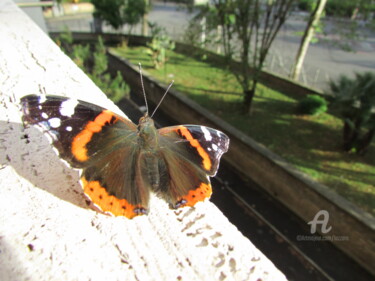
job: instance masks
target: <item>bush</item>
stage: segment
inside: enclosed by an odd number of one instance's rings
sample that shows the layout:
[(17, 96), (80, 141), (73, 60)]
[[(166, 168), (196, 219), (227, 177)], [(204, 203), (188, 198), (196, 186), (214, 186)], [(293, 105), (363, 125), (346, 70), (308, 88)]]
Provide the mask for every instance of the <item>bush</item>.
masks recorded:
[(55, 40), (55, 42), (65, 53), (73, 51), (72, 50), (73, 40), (73, 36), (70, 30), (65, 26), (64, 29), (64, 31), (60, 33), (60, 34)]
[(72, 44), (73, 40), (70, 31), (66, 31), (57, 38), (57, 42), (60, 43), (61, 48), (91, 79), (114, 103), (118, 102), (129, 94), (130, 89), (124, 81), (120, 72), (117, 72), (115, 77), (111, 76), (108, 69), (108, 61), (106, 53), (106, 49), (102, 39), (99, 36), (98, 42), (95, 46), (75, 44), (77, 45)]
[(175, 44), (167, 34), (165, 28), (160, 28), (157, 24), (153, 23), (149, 23), (152, 35), (152, 41), (147, 44), (148, 49), (147, 54), (151, 56), (151, 58), (154, 68), (158, 69), (162, 67), (166, 63), (167, 59), (166, 54), (167, 50), (172, 50), (175, 48)]
[(93, 75), (98, 76), (100, 76), (107, 71), (108, 67), (108, 62), (105, 45), (101, 37), (99, 37), (98, 42), (95, 46), (95, 52), (91, 55), (93, 60), (92, 70), (90, 71)]
[(327, 111), (328, 105), (327, 101), (322, 97), (317, 95), (309, 95), (298, 103), (298, 110), (300, 114), (315, 115), (323, 113)]
[(375, 133), (375, 73), (368, 72), (364, 73), (357, 73), (355, 78), (349, 78), (343, 75), (336, 81), (331, 81), (330, 84), (331, 91), (334, 96), (334, 100), (333, 104), (339, 111), (343, 120), (344, 125), (343, 130), (343, 147), (345, 151), (352, 151), (360, 154), (364, 154), (370, 145)]
[(87, 64), (87, 62), (91, 55), (90, 47), (89, 45), (83, 46), (85, 45), (74, 45), (76, 46), (72, 47), (72, 51), (70, 55), (71, 59), (82, 69), (84, 70), (87, 65), (85, 65), (85, 63)]

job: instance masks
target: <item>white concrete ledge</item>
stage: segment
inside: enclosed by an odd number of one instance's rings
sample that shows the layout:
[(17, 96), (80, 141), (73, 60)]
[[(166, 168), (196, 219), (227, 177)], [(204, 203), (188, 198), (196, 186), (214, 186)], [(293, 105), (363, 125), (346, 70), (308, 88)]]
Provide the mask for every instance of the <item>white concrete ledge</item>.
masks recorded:
[(152, 198), (150, 215), (131, 219), (109, 217), (95, 212), (88, 207), (78, 182), (78, 172), (67, 167), (56, 155), (45, 137), (34, 128), (23, 129), (19, 101), (23, 95), (44, 93), (74, 97), (105, 106), (112, 110), (120, 111), (59, 49), (11, 0), (2, 0), (0, 6), (0, 165), (0, 280), (212, 280), (286, 280), (284, 275), (246, 238), (242, 235), (211, 202), (199, 203), (195, 208), (172, 211), (159, 198)]

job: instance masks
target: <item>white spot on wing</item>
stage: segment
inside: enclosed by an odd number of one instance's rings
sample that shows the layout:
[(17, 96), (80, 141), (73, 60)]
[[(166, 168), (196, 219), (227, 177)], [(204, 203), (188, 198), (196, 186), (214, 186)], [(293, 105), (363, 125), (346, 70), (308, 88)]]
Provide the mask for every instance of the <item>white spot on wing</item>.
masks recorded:
[(70, 126), (68, 126), (64, 129), (66, 129), (66, 131), (72, 131), (72, 127)]
[(60, 127), (61, 123), (61, 120), (60, 119), (55, 117), (56, 118), (52, 118), (48, 120), (48, 124), (53, 128), (57, 128)]
[(201, 129), (204, 134), (205, 139), (206, 141), (210, 141), (212, 140), (212, 136), (211, 134), (206, 127), (202, 126), (201, 125)]
[(44, 119), (48, 119), (48, 117), (49, 117), (47, 113), (43, 112), (41, 115)]
[(44, 103), (47, 99), (45, 95), (40, 95), (39, 98), (39, 103)]
[(216, 144), (212, 144), (212, 147), (214, 151), (217, 151), (218, 150), (218, 146)]
[(74, 114), (76, 106), (78, 105), (78, 100), (74, 99), (69, 99), (65, 101), (61, 104), (60, 113), (60, 114), (67, 117), (71, 117)]

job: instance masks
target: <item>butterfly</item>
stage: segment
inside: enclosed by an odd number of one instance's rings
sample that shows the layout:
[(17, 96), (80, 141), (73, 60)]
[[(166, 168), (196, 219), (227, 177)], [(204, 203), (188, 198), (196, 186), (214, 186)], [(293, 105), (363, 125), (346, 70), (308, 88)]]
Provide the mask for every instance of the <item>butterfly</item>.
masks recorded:
[(28, 95), (21, 99), (24, 125), (35, 125), (42, 129), (50, 138), (60, 157), (69, 163), (72, 168), (81, 169), (80, 182), (86, 195), (96, 207), (105, 213), (116, 216), (123, 216), (130, 218), (148, 213), (150, 193), (154, 193), (168, 202), (171, 208), (177, 208), (187, 206), (193, 206), (198, 202), (203, 201), (211, 196), (212, 190), (209, 177), (213, 177), (217, 172), (221, 156), (229, 149), (229, 137), (218, 130), (198, 125), (182, 125), (166, 127), (157, 129), (151, 116), (146, 112), (137, 125), (130, 120), (98, 105), (70, 98), (55, 96), (48, 96)]

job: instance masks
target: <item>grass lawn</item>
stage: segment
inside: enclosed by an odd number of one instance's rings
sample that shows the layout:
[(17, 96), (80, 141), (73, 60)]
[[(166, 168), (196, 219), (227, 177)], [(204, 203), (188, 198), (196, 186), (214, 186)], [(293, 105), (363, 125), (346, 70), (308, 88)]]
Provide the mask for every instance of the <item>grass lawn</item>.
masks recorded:
[(158, 70), (154, 69), (145, 47), (115, 49), (116, 53), (124, 57), (134, 64), (141, 62), (144, 70), (161, 81), (168, 84), (171, 80), (175, 81), (173, 88), (189, 96), (189, 97), (250, 136), (287, 160), (298, 169), (306, 173), (316, 180), (328, 186), (366, 211), (375, 215), (375, 140), (365, 156), (345, 153), (341, 151), (342, 131), (342, 122), (339, 118), (327, 113), (316, 116), (305, 116), (296, 114), (297, 100), (281, 93), (268, 88), (263, 85), (259, 85), (253, 105), (253, 111), (251, 116), (245, 116), (240, 114), (242, 98), (242, 91), (234, 76), (228, 71), (209, 64), (202, 60), (198, 60), (173, 52), (168, 53), (169, 60), (165, 66)]

